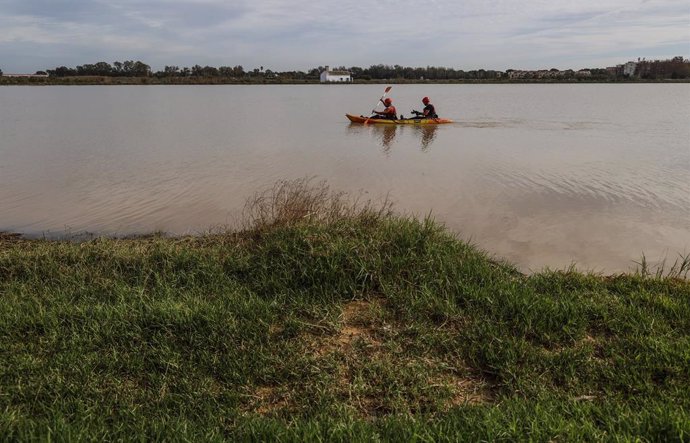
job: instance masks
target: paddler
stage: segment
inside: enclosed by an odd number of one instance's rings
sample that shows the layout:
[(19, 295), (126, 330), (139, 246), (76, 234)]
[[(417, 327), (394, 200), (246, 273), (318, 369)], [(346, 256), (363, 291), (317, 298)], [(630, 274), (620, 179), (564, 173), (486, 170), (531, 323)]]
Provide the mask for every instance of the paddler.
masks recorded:
[(429, 97), (423, 97), (422, 102), (425, 106), (422, 112), (416, 111), (412, 111), (416, 116), (415, 118), (423, 119), (438, 118), (438, 116), (436, 113), (434, 105), (430, 101)]
[(392, 98), (386, 98), (382, 101), (386, 108), (382, 111), (372, 110), (372, 114), (377, 114), (371, 118), (388, 119), (397, 120), (397, 112), (396, 108), (392, 104)]

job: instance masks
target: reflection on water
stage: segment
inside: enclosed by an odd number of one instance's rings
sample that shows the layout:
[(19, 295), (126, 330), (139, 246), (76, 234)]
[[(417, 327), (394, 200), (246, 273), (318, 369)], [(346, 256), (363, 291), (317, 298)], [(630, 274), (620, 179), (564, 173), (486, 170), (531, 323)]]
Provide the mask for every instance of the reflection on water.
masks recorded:
[[(549, 265), (560, 269), (574, 262), (581, 268), (610, 271), (627, 270), (643, 253), (650, 259), (690, 252), (690, 84), (592, 85), (396, 85), (396, 103), (418, 103), (420, 96), (434, 96), (444, 115), (458, 123), (441, 125), (349, 125), (343, 113), (358, 113), (380, 94), (380, 85), (314, 86), (233, 86), (0, 88), (0, 230), (54, 237), (65, 233), (130, 234), (159, 230), (178, 234), (200, 232), (214, 226), (235, 223), (247, 198), (279, 180), (315, 176), (327, 180), (333, 188), (356, 194), (362, 190), (374, 199), (389, 194), (399, 212), (423, 216), (428, 213), (465, 238), (527, 270)], [(243, 103), (243, 113), (236, 113), (236, 103)]]
[(436, 125), (425, 125), (421, 126), (416, 126), (412, 128), (420, 134), (421, 146), (422, 151), (426, 152), (434, 140), (438, 126)]
[(379, 139), (384, 152), (389, 153), (396, 135), (397, 129), (397, 125), (380, 125), (373, 129), (373, 130), (376, 135)]
[(383, 152), (387, 154), (391, 152), (397, 134), (401, 132), (401, 136), (407, 132), (412, 133), (415, 138), (419, 140), (419, 145), (422, 152), (428, 151), (436, 136), (439, 125), (390, 125), (374, 124), (366, 125), (354, 123), (350, 123), (347, 129), (348, 134), (353, 135), (371, 134), (377, 141), (381, 147)]

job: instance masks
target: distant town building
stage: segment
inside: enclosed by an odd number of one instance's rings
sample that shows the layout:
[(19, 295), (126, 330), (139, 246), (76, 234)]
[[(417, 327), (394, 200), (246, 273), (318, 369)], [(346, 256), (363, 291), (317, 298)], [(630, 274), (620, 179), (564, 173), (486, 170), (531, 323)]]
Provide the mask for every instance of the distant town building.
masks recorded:
[(549, 70), (531, 70), (527, 71), (517, 70), (509, 70), (504, 74), (511, 79), (560, 79), (571, 78), (575, 73), (571, 70), (561, 71), (557, 69), (553, 68)]
[(48, 74), (3, 74), (4, 77), (23, 77), (40, 78), (44, 78), (48, 77)]
[(630, 78), (654, 80), (652, 79), (681, 79), (690, 78), (690, 61), (681, 56), (676, 56), (671, 59), (663, 60), (647, 60), (644, 58), (611, 67), (606, 68), (607, 73), (611, 76), (617, 78), (625, 77)]
[(618, 66), (610, 67), (606, 67), (606, 70), (609, 75), (613, 77), (620, 76), (622, 76), (622, 72), (623, 66), (621, 65), (616, 65)]
[(352, 82), (352, 77), (350, 71), (336, 70), (330, 70), (327, 65), (320, 75), (320, 83), (328, 83), (332, 82), (339, 83)]
[(636, 68), (637, 66), (637, 62), (636, 62), (631, 61), (626, 63), (623, 66), (623, 75), (631, 77), (635, 75)]

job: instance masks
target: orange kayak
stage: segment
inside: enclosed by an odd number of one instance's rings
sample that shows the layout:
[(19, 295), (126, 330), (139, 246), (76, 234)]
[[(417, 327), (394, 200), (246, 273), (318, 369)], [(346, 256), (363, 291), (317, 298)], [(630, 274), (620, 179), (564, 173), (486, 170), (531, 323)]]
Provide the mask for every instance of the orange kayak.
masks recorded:
[(374, 119), (362, 116), (357, 116), (349, 114), (345, 115), (351, 122), (356, 123), (379, 124), (385, 124), (389, 125), (398, 124), (414, 125), (437, 124), (453, 123), (453, 120), (441, 118), (425, 119), (401, 119), (397, 120), (383, 119)]

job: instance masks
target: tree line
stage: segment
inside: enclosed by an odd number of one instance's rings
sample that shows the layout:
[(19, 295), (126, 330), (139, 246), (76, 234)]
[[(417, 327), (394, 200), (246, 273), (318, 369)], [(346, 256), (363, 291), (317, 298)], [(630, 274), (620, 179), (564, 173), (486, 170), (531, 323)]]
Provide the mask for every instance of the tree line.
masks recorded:
[(134, 61), (131, 60), (122, 62), (117, 61), (112, 64), (105, 62), (99, 62), (92, 64), (79, 65), (74, 68), (70, 68), (63, 66), (57, 67), (54, 69), (45, 71), (51, 76), (56, 77), (83, 76), (102, 76), (125, 77), (146, 77), (151, 75), (152, 71), (149, 65), (140, 61)]
[[(172, 65), (166, 66), (161, 70), (154, 72), (148, 64), (140, 61), (117, 61), (112, 64), (103, 61), (92, 64), (79, 65), (73, 68), (62, 66), (46, 70), (51, 77), (92, 76), (133, 77), (215, 77), (241, 79), (246, 78), (276, 78), (302, 80), (317, 80), (325, 67), (321, 66), (304, 71), (297, 70), (285, 71), (276, 71), (262, 67), (246, 70), (242, 65), (216, 67), (195, 65), (191, 67), (183, 67)], [(424, 67), (404, 67), (400, 65), (389, 65), (379, 64), (364, 68), (355, 66), (351, 67), (340, 66), (333, 69), (338, 70), (350, 71), (354, 78), (365, 80), (376, 80), (393, 78), (415, 80), (493, 79), (500, 77), (500, 71), (486, 70), (482, 69), (468, 71), (458, 70), (451, 68), (430, 66)]]
[[(304, 71), (297, 70), (287, 71), (275, 71), (261, 67), (246, 70), (242, 65), (217, 67), (195, 65), (190, 67), (170, 65), (154, 72), (149, 65), (141, 61), (127, 60), (122, 62), (116, 61), (111, 64), (103, 61), (91, 64), (79, 65), (73, 68), (64, 66), (37, 72), (37, 74), (48, 74), (52, 77), (76, 77), (83, 76), (181, 78), (216, 78), (234, 80), (254, 80), (259, 79), (296, 80), (300, 81), (317, 80), (325, 67), (320, 66)], [(406, 67), (399, 65), (376, 64), (365, 68), (355, 66), (349, 67), (341, 66), (333, 68), (336, 70), (349, 71), (355, 80), (387, 80), (391, 79), (443, 81), (462, 80), (494, 80), (504, 78), (513, 70), (501, 71), (479, 69), (466, 71), (461, 69), (434, 66), (420, 67)], [(671, 60), (641, 62), (637, 76), (641, 78), (655, 79), (660, 78), (690, 78), (690, 63), (679, 56)], [(618, 78), (623, 75), (606, 69), (596, 68), (590, 70), (590, 79), (604, 81)], [(573, 70), (561, 71), (561, 78), (575, 77)], [(533, 77), (527, 76), (522, 78), (537, 78), (535, 73)], [(558, 71), (556, 68), (549, 71)], [(540, 71), (530, 71), (536, 73)]]

